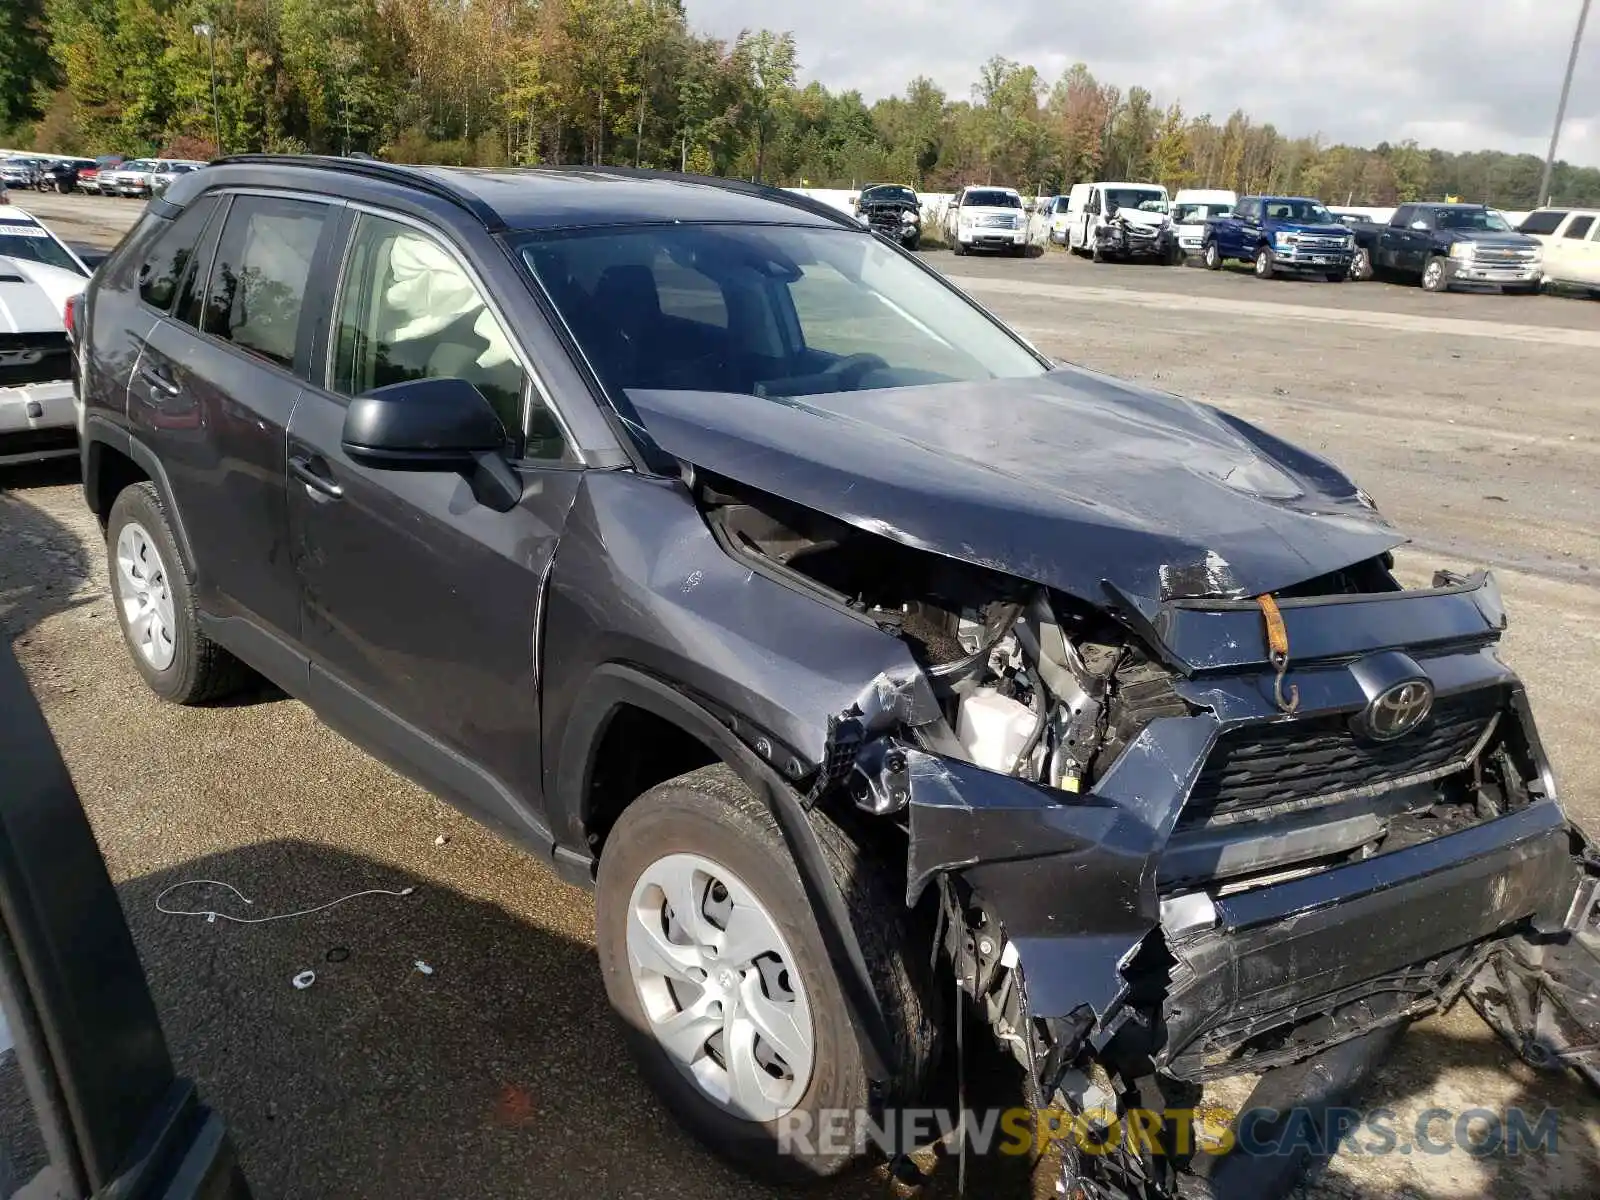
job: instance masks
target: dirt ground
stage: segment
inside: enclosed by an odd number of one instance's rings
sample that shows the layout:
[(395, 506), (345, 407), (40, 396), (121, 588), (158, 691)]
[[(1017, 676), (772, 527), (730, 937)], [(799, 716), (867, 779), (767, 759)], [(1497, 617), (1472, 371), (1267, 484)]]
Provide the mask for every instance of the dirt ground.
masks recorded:
[[(626, 1058), (594, 966), (590, 899), (340, 740), (299, 704), (269, 690), (222, 707), (185, 710), (156, 703), (128, 663), (107, 598), (104, 553), (69, 466), (0, 475), (0, 631), (14, 642), (83, 796), (134, 930), (176, 1060), (228, 1119), (258, 1197), (775, 1197), (730, 1173), (692, 1144), (641, 1086)], [(1594, 736), (1600, 662), (1600, 304), (1550, 298), (1442, 295), (1377, 284), (1260, 283), (1241, 273), (1091, 265), (1056, 252), (1026, 261), (927, 256), (1048, 353), (1221, 405), (1340, 462), (1415, 539), (1399, 559), (1406, 576), (1424, 582), (1436, 565), (1496, 567), (1512, 616), (1505, 656), (1526, 677), (1570, 812), (1600, 832), (1600, 746)], [(1600, 1174), (1600, 1103), (1574, 1080), (1522, 1066), (1465, 1005), (1411, 1029), (1362, 1100), (1393, 1111), (1398, 1146), (1390, 1155), (1343, 1153), (1306, 1190), (1315, 1197), (1590, 1197)], [(1411, 1152), (1419, 1113), (1514, 1107), (1560, 1110), (1559, 1152), (1528, 1158)], [(254, 911), (283, 912), (364, 888), (418, 889), (406, 898), (369, 897), (307, 919), (251, 927), (157, 914), (153, 901), (165, 887), (192, 878), (226, 879), (255, 900)], [(72, 240), (107, 243), (137, 219), (137, 202), (47, 196), (25, 202)], [(840, 1199), (884, 1195), (883, 1180), (868, 1173), (811, 1193)], [(999, 1187), (974, 1174), (970, 1194), (997, 1198), (1031, 1192)], [(288, 981), (310, 967), (319, 981), (302, 993)], [(943, 1171), (931, 1191), (954, 1196), (954, 1171)]]

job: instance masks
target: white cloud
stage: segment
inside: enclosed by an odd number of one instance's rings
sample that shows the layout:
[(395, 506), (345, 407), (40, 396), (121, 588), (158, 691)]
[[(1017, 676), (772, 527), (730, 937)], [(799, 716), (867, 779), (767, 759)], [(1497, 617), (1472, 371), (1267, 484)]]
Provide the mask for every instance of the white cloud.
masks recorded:
[[(1498, 149), (1544, 155), (1581, 0), (1224, 0), (909, 0), (862, 4), (859, 0), (687, 0), (689, 20), (696, 29), (731, 39), (742, 28), (766, 27), (795, 33), (803, 79), (817, 79), (832, 89), (858, 88), (868, 101), (899, 91), (917, 74), (929, 75), (954, 98), (966, 98), (982, 62), (996, 54), (1034, 65), (1050, 81), (1072, 62), (1085, 61), (1104, 83), (1147, 86), (1162, 104), (1179, 99), (1190, 114), (1209, 112), (1220, 120), (1236, 107), (1292, 136), (1320, 133), (1326, 139), (1368, 145), (1414, 137), (1424, 145), (1449, 150)], [(1600, 12), (1591, 16), (1568, 108), (1559, 157), (1577, 164), (1600, 167)]]

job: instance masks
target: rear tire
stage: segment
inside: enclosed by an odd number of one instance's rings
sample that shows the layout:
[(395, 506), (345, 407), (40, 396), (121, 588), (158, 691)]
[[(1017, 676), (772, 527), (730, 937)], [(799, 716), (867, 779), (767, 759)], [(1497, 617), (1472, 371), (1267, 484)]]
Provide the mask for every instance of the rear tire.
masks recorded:
[(1350, 278), (1357, 281), (1366, 281), (1372, 279), (1375, 274), (1369, 250), (1364, 247), (1357, 247), (1353, 256), (1349, 273)]
[(107, 522), (107, 553), (112, 603), (134, 665), (155, 695), (178, 704), (197, 704), (219, 699), (239, 689), (249, 678), (249, 669), (201, 632), (190, 579), (181, 558), (159, 494), (151, 483), (131, 484), (117, 495)]
[[(606, 988), (641, 1072), (675, 1118), (708, 1146), (755, 1176), (791, 1183), (839, 1173), (865, 1151), (852, 1132), (853, 1150), (800, 1143), (781, 1153), (779, 1139), (790, 1114), (815, 1139), (825, 1109), (865, 1110), (874, 1101), (849, 1010), (795, 864), (772, 812), (727, 766), (717, 763), (653, 787), (627, 808), (607, 838), (598, 873), (596, 897), (597, 944)], [(841, 892), (897, 1048), (896, 1074), (884, 1103), (916, 1101), (926, 1086), (936, 1057), (937, 1036), (925, 950), (913, 951), (903, 900), (887, 872), (820, 811), (809, 816)], [(738, 1044), (741, 1019), (755, 1024), (754, 1058), (765, 1048), (768, 1080), (754, 1076), (761, 1088), (790, 1089), (775, 1103), (762, 1091), (758, 1107), (775, 1115), (756, 1120), (729, 1099), (741, 1094), (725, 1048)], [(809, 1074), (804, 1082), (766, 1033), (775, 1010), (788, 1013), (795, 1046), (809, 1036)], [(662, 1041), (714, 995), (741, 997), (697, 1020), (675, 1042), (692, 1066)], [(746, 945), (774, 944), (753, 959), (723, 957), (737, 912)], [(688, 879), (674, 894), (695, 904), (693, 919), (684, 921), (667, 896), (673, 880)], [(671, 960), (651, 952), (670, 943)]]

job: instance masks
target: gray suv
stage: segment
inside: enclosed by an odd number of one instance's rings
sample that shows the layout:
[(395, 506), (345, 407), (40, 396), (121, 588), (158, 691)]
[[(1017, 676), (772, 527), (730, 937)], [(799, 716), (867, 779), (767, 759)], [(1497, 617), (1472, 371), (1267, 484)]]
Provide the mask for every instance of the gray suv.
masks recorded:
[[(218, 699), (259, 671), (361, 745), (595, 891), (600, 969), (643, 1072), (689, 1129), (752, 1172), (792, 1179), (838, 1171), (933, 1088), (938, 1055), (968, 1011), (1022, 1064), (1029, 1099), (1080, 1114), (1193, 1108), (1205, 1080), (1250, 1072), (1283, 1104), (1297, 1078), (1324, 1090), (1392, 1030), (1465, 994), (1534, 1058), (1556, 1063), (1595, 1015), (1596, 860), (1564, 815), (1521, 683), (1495, 653), (1505, 618), (1492, 578), (1446, 576), (1408, 591), (1389, 572), (1398, 534), (1338, 469), (1224, 412), (1047, 360), (918, 259), (821, 204), (757, 185), (611, 169), (479, 172), (330, 159), (239, 157), (177, 179), (94, 277), (79, 328), (84, 495), (106, 530), (112, 592), (134, 666), (158, 696), (188, 704)], [(1170, 1121), (1154, 1143), (1061, 1158), (1065, 1194), (1171, 1196), (1192, 1140)], [(861, 1117), (842, 1140), (815, 1137), (836, 1110)]]

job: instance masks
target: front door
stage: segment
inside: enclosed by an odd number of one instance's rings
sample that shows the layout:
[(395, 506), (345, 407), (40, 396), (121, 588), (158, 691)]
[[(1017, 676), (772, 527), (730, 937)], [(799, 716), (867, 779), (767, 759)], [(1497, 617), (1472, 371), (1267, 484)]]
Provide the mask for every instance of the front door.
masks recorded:
[[(327, 368), (308, 386), (290, 424), (288, 440), (291, 544), (302, 585), (302, 640), (311, 658), (310, 702), (325, 719), (412, 776), (486, 820), (549, 850), (539, 810), (540, 750), (537, 686), (542, 588), (582, 476), (503, 323), (461, 256), (428, 233), (384, 216), (357, 215), (328, 335)], [(358, 464), (342, 451), (341, 436), (348, 399), (384, 385), (425, 377), (465, 378), (491, 400), (508, 432), (508, 451), (524, 484), (523, 500), (510, 512), (497, 512), (475, 501), (469, 483), (458, 473), (380, 469)]]

